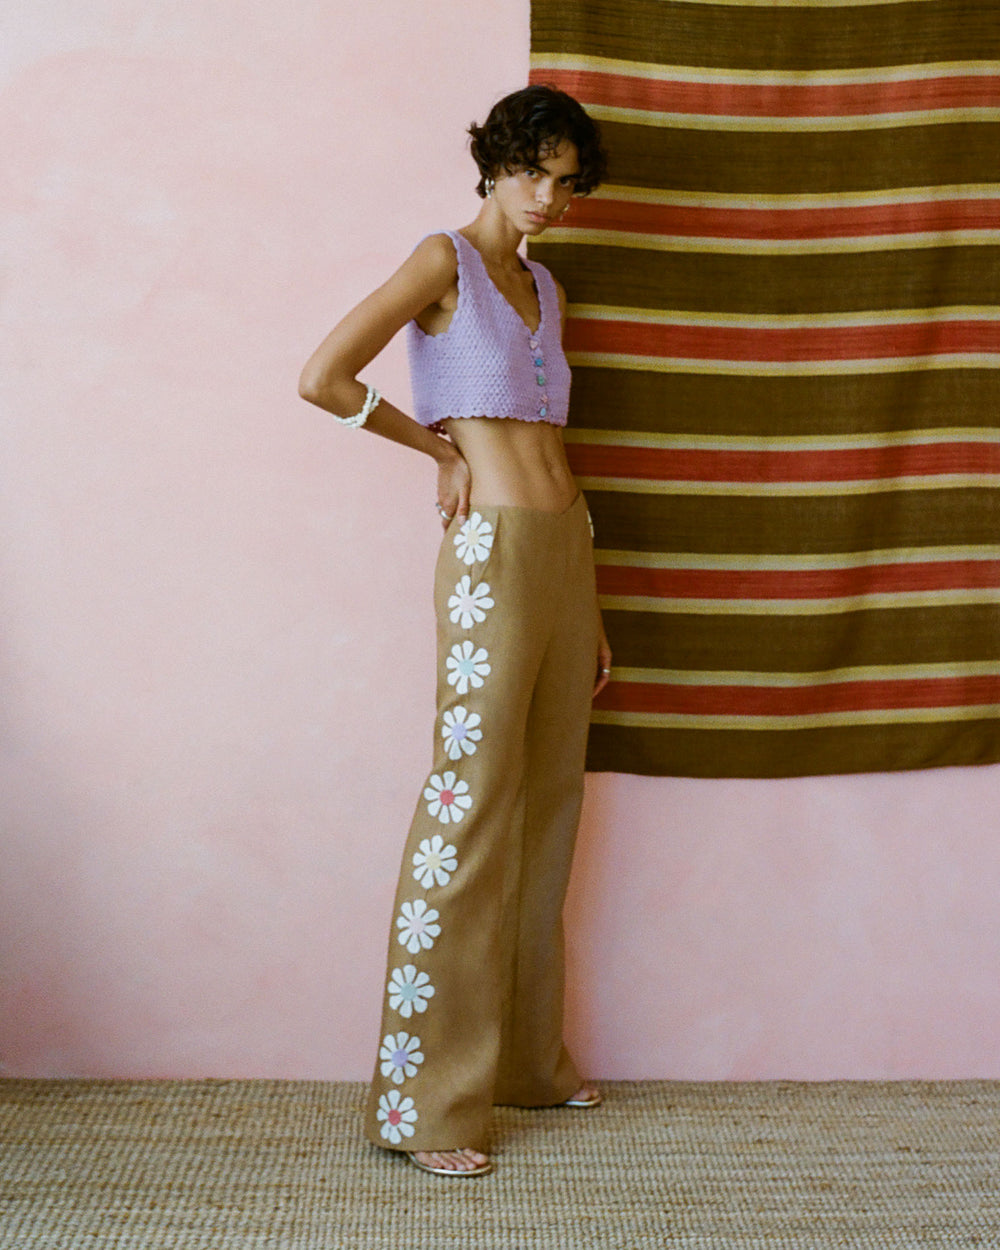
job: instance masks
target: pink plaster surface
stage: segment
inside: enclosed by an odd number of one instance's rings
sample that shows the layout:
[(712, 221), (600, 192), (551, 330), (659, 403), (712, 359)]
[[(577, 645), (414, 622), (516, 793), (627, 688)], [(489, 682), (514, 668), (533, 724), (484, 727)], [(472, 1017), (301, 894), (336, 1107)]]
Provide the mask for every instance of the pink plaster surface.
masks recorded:
[[(403, 836), (429, 757), (433, 709), (431, 571), (438, 536), (432, 469), (389, 443), (340, 430), (295, 395), (300, 364), (341, 313), (389, 273), (424, 232), (470, 219), (477, 208), (463, 128), (527, 75), (527, 2), (263, 4), (55, 0), (8, 32), (0, 61), (4, 372), (0, 384), (6, 463), (0, 503), (0, 1071), (12, 1075), (367, 1077), (375, 1043), (392, 891)], [(998, 768), (762, 783), (592, 776), (570, 904), (570, 1037), (586, 1070), (605, 1077), (1000, 1077)], [(400, 403), (408, 400), (403, 347), (394, 343), (366, 376)]]

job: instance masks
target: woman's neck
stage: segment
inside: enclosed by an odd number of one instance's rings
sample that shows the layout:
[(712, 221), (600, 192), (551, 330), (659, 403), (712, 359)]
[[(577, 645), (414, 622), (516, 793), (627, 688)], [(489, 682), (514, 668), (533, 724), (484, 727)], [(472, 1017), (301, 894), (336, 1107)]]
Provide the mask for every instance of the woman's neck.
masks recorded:
[(494, 201), (486, 199), (476, 218), (460, 231), (467, 240), (472, 243), (488, 263), (498, 268), (513, 271), (522, 268), (517, 256), (518, 248), (524, 236), (522, 232), (516, 229)]

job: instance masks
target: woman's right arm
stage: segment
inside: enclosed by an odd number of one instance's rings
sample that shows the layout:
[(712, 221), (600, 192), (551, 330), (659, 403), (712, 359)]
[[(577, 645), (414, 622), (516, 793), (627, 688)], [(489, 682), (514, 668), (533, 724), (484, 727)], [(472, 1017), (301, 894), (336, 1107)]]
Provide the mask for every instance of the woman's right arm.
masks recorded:
[[(366, 387), (356, 377), (408, 321), (429, 306), (439, 302), (455, 284), (457, 263), (453, 244), (445, 235), (433, 235), (422, 241), (400, 268), (384, 283), (347, 314), (327, 336), (307, 362), (299, 379), (300, 396), (337, 416), (357, 414), (365, 401)], [(471, 481), (467, 464), (454, 444), (432, 432), (383, 399), (368, 418), (365, 429), (431, 456), (438, 463), (438, 501), (447, 515), (466, 518)]]

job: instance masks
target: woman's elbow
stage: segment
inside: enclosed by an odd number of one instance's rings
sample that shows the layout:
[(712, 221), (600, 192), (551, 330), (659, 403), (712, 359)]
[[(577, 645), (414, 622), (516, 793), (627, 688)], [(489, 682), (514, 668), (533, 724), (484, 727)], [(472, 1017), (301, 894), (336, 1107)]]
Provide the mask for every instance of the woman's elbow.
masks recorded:
[(311, 403), (321, 405), (324, 392), (324, 380), (320, 372), (308, 362), (300, 374), (298, 385), (298, 393), (301, 398)]
[(345, 389), (349, 389), (352, 379), (348, 376), (331, 375), (329, 370), (318, 366), (310, 361), (304, 368), (299, 378), (298, 391), (301, 398), (320, 407), (335, 411), (338, 405), (343, 403), (345, 398)]

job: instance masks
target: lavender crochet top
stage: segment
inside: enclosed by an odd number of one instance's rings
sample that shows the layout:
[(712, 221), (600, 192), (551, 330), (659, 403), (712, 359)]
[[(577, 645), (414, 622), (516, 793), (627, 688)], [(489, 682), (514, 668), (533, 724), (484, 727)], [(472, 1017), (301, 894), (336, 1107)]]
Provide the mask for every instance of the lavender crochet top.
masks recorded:
[(525, 261), (534, 279), (540, 306), (540, 323), (534, 334), (495, 285), (478, 250), (456, 231), (442, 231), (452, 240), (458, 260), (458, 303), (447, 330), (429, 337), (412, 319), (407, 326), (407, 342), (416, 420), (427, 427), (449, 417), (493, 417), (546, 422), (560, 426), (566, 425), (571, 373), (562, 349), (558, 296), (554, 280), (545, 266), (530, 260)]

